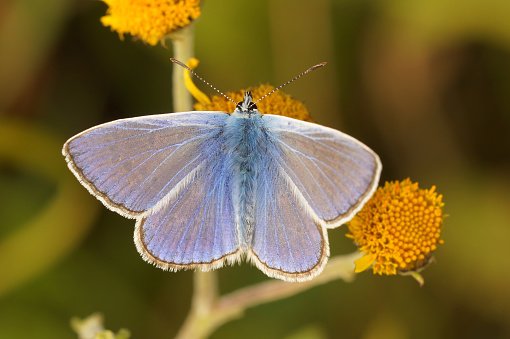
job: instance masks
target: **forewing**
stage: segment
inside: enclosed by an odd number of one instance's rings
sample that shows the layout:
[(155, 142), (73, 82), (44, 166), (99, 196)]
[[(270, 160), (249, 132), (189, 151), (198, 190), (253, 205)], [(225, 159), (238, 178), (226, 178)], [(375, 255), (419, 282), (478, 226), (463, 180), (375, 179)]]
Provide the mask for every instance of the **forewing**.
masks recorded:
[(293, 186), (285, 177), (285, 173), (279, 173), (278, 164), (266, 156), (265, 169), (258, 177), (256, 212), (256, 222), (252, 241), (251, 258), (258, 268), (270, 276), (279, 278), (288, 281), (304, 281), (312, 279), (322, 271), (329, 255), (329, 246), (325, 227), (319, 224), (304, 205), (302, 199), (295, 194)]
[(221, 112), (188, 112), (186, 113), (164, 114), (119, 120), (94, 127), (75, 136), (66, 142), (63, 149), (69, 167), (83, 185), (109, 208), (127, 217), (136, 217), (153, 207), (181, 182), (185, 182), (184, 178), (190, 178), (203, 167), (208, 157), (220, 150), (225, 121), (229, 115)]
[(176, 270), (183, 268), (198, 268), (205, 270), (221, 267), (227, 258), (234, 262), (239, 256), (239, 236), (235, 227), (235, 215), (232, 200), (232, 170), (228, 168), (227, 154), (220, 154), (211, 157), (207, 167), (199, 171), (189, 185), (172, 193), (148, 215), (139, 219), (135, 229), (135, 241), (138, 250), (144, 259), (164, 269)]
[(382, 167), (378, 156), (366, 146), (357, 140), (336, 130), (315, 124), (275, 115), (263, 115), (264, 124), (273, 146), (269, 150), (297, 190), (317, 216), (326, 222), (327, 227), (336, 227), (349, 220), (353, 215), (359, 211), (366, 201), (370, 198), (377, 187)]

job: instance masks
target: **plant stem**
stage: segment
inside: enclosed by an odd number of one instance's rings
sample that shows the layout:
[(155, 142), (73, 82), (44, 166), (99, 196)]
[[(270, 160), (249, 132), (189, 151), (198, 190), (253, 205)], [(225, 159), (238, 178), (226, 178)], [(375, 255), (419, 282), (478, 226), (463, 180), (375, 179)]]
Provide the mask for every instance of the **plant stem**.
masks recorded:
[[(193, 23), (175, 32), (170, 34), (169, 37), (171, 39), (173, 47), (173, 57), (185, 63), (194, 55), (194, 46)], [(186, 89), (184, 81), (184, 68), (174, 63), (173, 70), (173, 90), (174, 112), (183, 112), (192, 110), (192, 97), (188, 90)]]
[(217, 280), (216, 271), (206, 272), (196, 272), (194, 276), (194, 293), (190, 312), (176, 338), (181, 339), (199, 339), (206, 338), (215, 330), (222, 325), (236, 318), (241, 317), (247, 308), (288, 297), (322, 284), (338, 279), (349, 282), (354, 279), (354, 262), (361, 255), (358, 252), (346, 255), (340, 255), (330, 259), (323, 272), (312, 280), (299, 283), (292, 283), (279, 280), (272, 280), (238, 290), (218, 299)]
[(351, 282), (354, 278), (354, 261), (361, 256), (356, 252), (348, 255), (339, 255), (330, 259), (323, 272), (313, 279), (305, 282), (298, 283), (294, 283), (277, 280), (272, 280), (242, 289), (224, 296), (216, 302), (215, 311), (221, 313), (233, 313), (234, 308), (241, 311), (254, 306), (288, 297), (322, 284), (338, 279), (342, 279), (347, 282)]
[(177, 339), (186, 339), (191, 338), (195, 339), (206, 338), (218, 327), (215, 326), (214, 315), (212, 310), (217, 298), (218, 289), (217, 286), (217, 271), (212, 271), (208, 272), (196, 271), (194, 274), (193, 288), (193, 293), (190, 311), (183, 325), (176, 336)]

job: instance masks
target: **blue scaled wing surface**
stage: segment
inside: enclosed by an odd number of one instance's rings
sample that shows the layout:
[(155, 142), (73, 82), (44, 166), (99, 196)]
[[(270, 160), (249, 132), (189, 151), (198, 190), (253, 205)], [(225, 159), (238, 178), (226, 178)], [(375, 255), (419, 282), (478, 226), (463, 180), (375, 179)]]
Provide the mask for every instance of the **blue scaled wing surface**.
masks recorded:
[(119, 120), (94, 127), (77, 135), (66, 142), (63, 149), (69, 167), (82, 184), (108, 208), (126, 217), (137, 219), (134, 238), (137, 248), (144, 259), (162, 268), (172, 270), (197, 267), (205, 270), (222, 266), (225, 260), (235, 260), (239, 255), (239, 244), (231, 198), (230, 173), (226, 172), (226, 160), (222, 148), (224, 144), (224, 126), (229, 114), (217, 112), (188, 112), (148, 116)]
[(286, 117), (266, 114), (262, 118), (268, 138), (261, 172), (258, 178), (258, 183), (255, 224), (250, 259), (268, 275), (290, 281), (306, 281), (321, 273), (329, 256), (327, 229), (336, 227), (350, 220), (372, 195), (377, 186), (382, 167), (378, 156), (366, 146), (357, 140), (336, 130), (315, 124), (292, 119)]

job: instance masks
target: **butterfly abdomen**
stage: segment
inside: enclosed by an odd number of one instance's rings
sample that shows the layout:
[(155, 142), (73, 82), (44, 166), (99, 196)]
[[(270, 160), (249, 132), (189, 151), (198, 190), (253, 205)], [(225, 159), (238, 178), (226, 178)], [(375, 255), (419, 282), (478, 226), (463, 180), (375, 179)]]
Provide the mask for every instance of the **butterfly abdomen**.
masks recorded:
[(232, 192), (232, 201), (234, 202), (240, 247), (247, 250), (250, 246), (255, 222), (255, 208), (257, 184), (257, 177), (260, 170), (260, 146), (263, 141), (264, 135), (262, 131), (262, 125), (261, 116), (258, 112), (249, 116), (249, 117), (243, 113), (233, 113), (229, 119), (226, 126), (227, 142), (227, 147), (229, 154), (229, 158), (231, 162), (230, 167), (233, 173), (234, 181), (234, 186)]

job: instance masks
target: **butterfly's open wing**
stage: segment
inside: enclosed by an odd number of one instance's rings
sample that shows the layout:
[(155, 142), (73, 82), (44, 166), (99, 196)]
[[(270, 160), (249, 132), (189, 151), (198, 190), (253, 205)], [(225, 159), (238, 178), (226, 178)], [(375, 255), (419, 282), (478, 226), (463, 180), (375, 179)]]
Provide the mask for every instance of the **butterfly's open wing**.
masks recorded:
[(69, 168), (86, 188), (109, 208), (127, 217), (136, 218), (153, 207), (180, 183), (184, 183), (192, 178), (195, 172), (204, 166), (208, 157), (220, 149), (224, 123), (229, 115), (225, 113), (215, 112), (189, 112), (185, 113), (163, 114), (118, 120), (91, 128), (73, 137), (66, 142), (63, 149)]
[(278, 167), (280, 166), (275, 159), (265, 155), (263, 171), (259, 175), (257, 181), (257, 188), (256, 221), (253, 235), (251, 251), (249, 257), (256, 266), (269, 276), (289, 281), (304, 281), (312, 278), (320, 273), (327, 261), (329, 254), (329, 247), (327, 237), (326, 228), (318, 222), (305, 206), (306, 202), (295, 194), (295, 189)]
[(208, 165), (197, 172), (193, 180), (188, 185), (171, 192), (165, 199), (164, 203), (155, 207), (154, 211), (138, 220), (135, 230), (135, 241), (138, 250), (144, 259), (164, 269), (177, 270), (183, 268), (198, 268), (205, 270), (221, 267), (225, 260), (236, 261), (239, 257), (239, 235), (235, 225), (235, 214), (232, 202), (232, 169), (228, 167), (230, 163), (225, 153), (220, 152), (216, 154), (209, 154)]
[(303, 281), (311, 279), (322, 271), (329, 256), (329, 247), (326, 227), (337, 227), (351, 218), (371, 196), (377, 186), (381, 169), (380, 160), (376, 154), (360, 142), (338, 131), (322, 126), (275, 115), (262, 115), (267, 136), (266, 151), (258, 178), (257, 193), (256, 218), (250, 256), (253, 262), (268, 275), (289, 281)]
[(238, 237), (234, 222), (234, 214), (231, 199), (231, 184), (223, 145), (225, 140), (224, 129), (228, 114), (216, 112), (189, 112), (185, 113), (166, 114), (119, 120), (92, 128), (70, 139), (64, 146), (63, 152), (70, 168), (84, 186), (109, 208), (125, 216), (138, 219), (135, 230), (135, 241), (138, 250), (144, 259), (162, 268), (169, 269), (191, 268), (198, 267), (205, 270), (221, 266), (226, 259), (235, 260), (238, 256)]
[(315, 124), (274, 115), (263, 115), (264, 124), (275, 146), (271, 148), (272, 156), (278, 162), (284, 174), (295, 186), (297, 195), (302, 196), (316, 216), (325, 222), (326, 226), (331, 228), (336, 227), (350, 220), (370, 198), (377, 187), (382, 166), (378, 156), (366, 146), (357, 140), (345, 134), (330, 128)]

